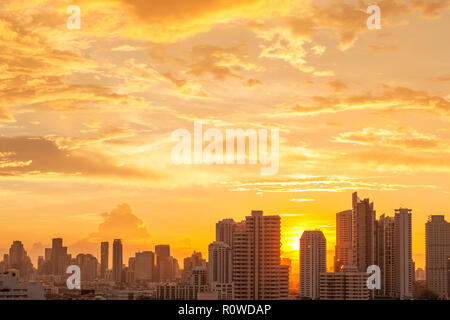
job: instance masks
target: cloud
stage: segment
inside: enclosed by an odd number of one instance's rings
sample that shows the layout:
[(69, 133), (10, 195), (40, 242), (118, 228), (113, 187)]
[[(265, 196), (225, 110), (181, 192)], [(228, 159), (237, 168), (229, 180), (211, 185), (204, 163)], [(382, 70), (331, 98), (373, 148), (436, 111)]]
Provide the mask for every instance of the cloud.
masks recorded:
[(369, 45), (369, 47), (372, 51), (376, 53), (385, 52), (392, 52), (397, 50), (398, 48), (398, 46), (396, 44), (392, 43), (373, 43)]
[(258, 85), (262, 85), (262, 82), (259, 80), (251, 78), (252, 79), (248, 79), (244, 86), (250, 88), (251, 88)]
[(14, 122), (15, 120), (11, 113), (6, 110), (5, 108), (1, 107), (0, 108), (0, 121), (3, 122)]
[(311, 98), (316, 103), (308, 105), (298, 104), (290, 108), (292, 112), (301, 115), (306, 115), (324, 113), (334, 113), (348, 110), (363, 109), (383, 109), (406, 110), (415, 110), (431, 112), (441, 115), (450, 116), (450, 101), (443, 97), (430, 94), (424, 91), (420, 91), (401, 86), (393, 87), (386, 85), (382, 85), (383, 89), (381, 93), (375, 93), (369, 92), (361, 94), (348, 95), (343, 97), (338, 97), (332, 96), (328, 97), (320, 96), (315, 96)]
[(340, 80), (334, 80), (326, 83), (326, 85), (333, 89), (335, 92), (339, 92), (347, 90), (348, 88), (347, 84), (344, 81)]
[[(433, 189), (437, 187), (433, 185), (419, 185), (397, 184), (385, 183), (369, 181), (365, 181), (361, 179), (342, 176), (294, 176), (296, 175), (274, 180), (247, 181), (231, 182), (228, 184), (234, 188), (234, 191), (242, 191), (247, 192), (249, 191), (275, 193), (287, 193), (320, 192), (343, 192), (355, 190), (378, 190), (389, 191), (413, 188)], [(340, 160), (337, 157), (336, 161)]]
[(439, 140), (439, 138), (434, 135), (421, 133), (416, 130), (391, 130), (368, 127), (358, 131), (341, 133), (334, 137), (333, 137), (331, 141), (335, 142), (355, 144), (379, 147), (394, 147), (414, 151), (450, 152), (450, 146), (449, 144)]
[(145, 223), (142, 219), (135, 215), (131, 206), (126, 203), (122, 203), (110, 212), (106, 214), (106, 212), (101, 215), (104, 220), (98, 227), (98, 231), (90, 234), (89, 235), (87, 241), (100, 242), (110, 239), (119, 238), (128, 243), (142, 244), (151, 241), (152, 237)]
[(314, 199), (298, 198), (293, 198), (288, 201), (293, 202), (308, 202), (315, 201)]
[(13, 122), (15, 114), (25, 112), (38, 111), (74, 112), (85, 111), (89, 112), (103, 110), (113, 111), (132, 106), (146, 106), (145, 99), (120, 93), (113, 87), (90, 83), (75, 83), (70, 79), (82, 75), (89, 75), (92, 83), (93, 74), (100, 70), (100, 62), (82, 56), (79, 49), (72, 47), (83, 40), (77, 39), (72, 42), (66, 38), (60, 41), (66, 44), (70, 43), (71, 47), (59, 46), (55, 40), (62, 35), (56, 35), (41, 28), (41, 24), (33, 24), (33, 21), (20, 21), (2, 16), (0, 21), (0, 121)]
[(137, 134), (133, 129), (126, 129), (110, 126), (108, 127), (99, 129), (94, 132), (94, 135), (88, 138), (66, 137), (56, 137), (48, 136), (47, 138), (55, 142), (59, 149), (68, 150), (72, 150), (79, 149), (80, 147), (107, 141), (124, 138), (133, 137)]
[(110, 242), (110, 251), (113, 239), (122, 239), (124, 263), (129, 256), (134, 256), (135, 252), (145, 250), (152, 250), (153, 244), (153, 238), (144, 220), (135, 214), (131, 206), (126, 203), (118, 204), (113, 210), (101, 214), (102, 221), (98, 226), (97, 231), (91, 233), (85, 238), (77, 242), (70, 246), (70, 252), (77, 254), (89, 252), (93, 253), (99, 257), (98, 254), (101, 242), (106, 241)]
[(352, 167), (371, 168), (381, 171), (418, 173), (419, 171), (428, 172), (450, 172), (450, 158), (449, 154), (432, 154), (424, 155), (390, 151), (389, 152), (377, 150), (370, 150), (372, 151), (356, 152), (347, 153), (346, 156), (335, 160), (336, 162), (345, 163)]
[(194, 46), (191, 51), (191, 62), (188, 67), (187, 74), (199, 77), (207, 75), (211, 75), (214, 80), (224, 81), (228, 78), (242, 78), (237, 72), (248, 70), (258, 71), (260, 68), (253, 64), (242, 59), (242, 46), (235, 46), (226, 48), (209, 45)]
[(79, 150), (73, 151), (66, 150), (59, 148), (57, 144), (49, 138), (33, 136), (22, 136), (10, 137), (0, 136), (0, 154), (4, 155), (1, 161), (0, 176), (49, 175), (85, 176), (96, 177), (117, 177), (139, 179), (158, 179), (162, 176), (149, 170), (128, 167), (118, 165), (110, 158), (100, 153)]
[(442, 82), (445, 82), (450, 81), (450, 75), (442, 75), (444, 76), (440, 76), (428, 78), (430, 80)]

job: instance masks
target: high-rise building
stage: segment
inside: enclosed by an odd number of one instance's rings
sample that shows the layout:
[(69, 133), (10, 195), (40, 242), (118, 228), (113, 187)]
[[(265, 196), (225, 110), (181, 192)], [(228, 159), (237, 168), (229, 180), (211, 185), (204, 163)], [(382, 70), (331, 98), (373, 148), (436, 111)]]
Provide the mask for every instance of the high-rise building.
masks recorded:
[(9, 252), (9, 256), (8, 268), (12, 268), (19, 271), (19, 277), (23, 279), (28, 277), (32, 273), (33, 267), (30, 258), (29, 258), (25, 249), (21, 241), (14, 241), (10, 248)]
[(105, 279), (106, 271), (108, 270), (109, 260), (109, 242), (101, 242), (101, 256), (100, 275), (101, 279)]
[(377, 290), (376, 295), (378, 296), (395, 297), (397, 289), (395, 267), (394, 263), (395, 259), (395, 222), (393, 217), (386, 216), (382, 214), (376, 224), (376, 259), (375, 264), (379, 266), (381, 270), (381, 289)]
[(135, 269), (134, 267), (135, 275), (135, 279), (138, 280), (143, 280), (152, 281), (153, 279), (155, 259), (154, 258), (154, 253), (150, 251), (145, 251), (143, 252), (137, 252), (135, 256)]
[(214, 283), (232, 283), (232, 267), (233, 263), (232, 258), (232, 249), (227, 243), (215, 241), (209, 245), (208, 251), (209, 255), (208, 262), (209, 260), (209, 277), (208, 277), (211, 288)]
[(197, 266), (201, 266), (206, 268), (206, 260), (203, 259), (202, 256), (201, 252), (197, 252), (195, 250), (191, 256), (184, 259), (184, 267), (183, 265), (184, 271), (184, 279), (187, 279), (190, 275), (191, 271)]
[(220, 242), (224, 242), (226, 243), (231, 247), (232, 247), (233, 241), (233, 234), (236, 232), (241, 232), (245, 231), (245, 221), (241, 222), (236, 222), (232, 219), (224, 219), (216, 223), (216, 241)]
[(76, 264), (80, 267), (81, 275), (81, 280), (84, 281), (89, 281), (94, 280), (97, 276), (97, 271), (98, 263), (97, 258), (90, 254), (78, 254), (76, 258)]
[(413, 297), (412, 289), (414, 274), (412, 255), (412, 234), (411, 209), (401, 208), (395, 210), (394, 225), (394, 260), (395, 272), (396, 296), (402, 299)]
[(191, 272), (190, 278), (189, 281), (190, 284), (196, 286), (202, 286), (207, 285), (207, 272), (206, 268), (201, 266), (196, 266)]
[(264, 216), (262, 211), (252, 211), (252, 215), (245, 218), (245, 232), (235, 232), (233, 235), (233, 279), (235, 290), (235, 299), (242, 299), (254, 300), (263, 299), (274, 299), (287, 298), (285, 289), (288, 285), (288, 278), (286, 284), (286, 268), (280, 264), (281, 228), (281, 221), (279, 216)]
[(123, 258), (123, 248), (122, 243), (120, 239), (114, 239), (113, 246), (113, 266), (112, 264), (113, 280), (114, 282), (118, 283), (122, 282), (122, 278)]
[(156, 261), (156, 280), (162, 282), (166, 282), (171, 280), (172, 276), (172, 265), (169, 260), (170, 256), (170, 246), (168, 245), (156, 245), (155, 247)]
[(447, 284), (447, 297), (450, 297), (450, 255), (447, 260), (447, 281), (448, 279)]
[(450, 256), (450, 224), (445, 219), (444, 215), (431, 215), (429, 218), (425, 226), (426, 240), (426, 278), (427, 288), (435, 293), (441, 298), (448, 297), (448, 259)]
[(338, 272), (322, 272), (320, 275), (320, 300), (368, 300), (370, 296), (369, 294), (369, 290), (366, 283), (369, 275), (365, 272), (359, 272), (355, 266), (345, 266)]
[(51, 270), (51, 274), (56, 275), (64, 275), (66, 272), (66, 267), (68, 266), (70, 259), (67, 253), (67, 247), (63, 247), (63, 238), (53, 238), (52, 241), (51, 256), (50, 260)]
[(352, 236), (352, 210), (346, 210), (336, 214), (336, 241), (335, 252), (334, 271), (337, 272), (341, 270), (344, 265), (353, 265)]
[(322, 231), (317, 230), (313, 231), (308, 230), (304, 231), (300, 239), (300, 259), (299, 261), (300, 265), (299, 282), (300, 290), (299, 294), (300, 298), (320, 299), (320, 272), (326, 272), (326, 240)]
[(359, 271), (364, 272), (366, 271), (368, 266), (374, 265), (375, 259), (375, 243), (374, 239), (375, 233), (375, 212), (373, 208), (373, 204), (367, 199), (362, 200), (358, 198), (356, 191), (352, 196), (352, 238), (353, 264), (357, 267)]
[(413, 297), (412, 288), (414, 277), (414, 265), (412, 259), (412, 238), (411, 209), (400, 208), (395, 210), (395, 217), (388, 217), (383, 214), (376, 222), (375, 253), (375, 264), (379, 266), (381, 270), (381, 289), (376, 291), (376, 296), (406, 299)]
[(425, 274), (425, 270), (421, 268), (417, 268), (417, 270), (415, 272), (415, 280), (418, 281), (424, 281), (426, 278)]

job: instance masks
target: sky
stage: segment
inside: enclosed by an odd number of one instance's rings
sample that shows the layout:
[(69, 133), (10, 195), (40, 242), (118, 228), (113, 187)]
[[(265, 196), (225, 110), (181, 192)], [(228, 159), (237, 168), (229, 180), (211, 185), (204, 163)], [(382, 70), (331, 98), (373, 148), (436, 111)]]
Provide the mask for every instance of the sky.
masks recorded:
[[(381, 12), (381, 29), (369, 30), (366, 24), (368, 1), (186, 0), (110, 0), (10, 0), (0, 2), (0, 253), (6, 253), (13, 240), (21, 240), (34, 261), (56, 237), (62, 237), (73, 255), (81, 252), (99, 254), (101, 241), (123, 238), (125, 259), (139, 250), (153, 250), (155, 244), (171, 244), (172, 253), (180, 262), (195, 249), (207, 256), (207, 245), (214, 240), (215, 223), (223, 218), (244, 219), (253, 209), (282, 216), (282, 256), (298, 260), (298, 242), (303, 230), (321, 229), (327, 238), (328, 266), (333, 265), (336, 213), (351, 208), (351, 192), (358, 191), (359, 197), (373, 200), (377, 215), (393, 215), (396, 207), (412, 208), (413, 256), (417, 267), (424, 267), (424, 225), (429, 214), (443, 214), (450, 220), (450, 43), (448, 39), (450, 17), (449, 0), (388, 0), (376, 2)], [(194, 132), (194, 122), (202, 122), (204, 129), (279, 129), (279, 171), (273, 175), (261, 175), (260, 165), (174, 164), (171, 155), (175, 144), (171, 134), (179, 128)], [(81, 29), (67, 29), (67, 6), (75, 4), (81, 9)]]

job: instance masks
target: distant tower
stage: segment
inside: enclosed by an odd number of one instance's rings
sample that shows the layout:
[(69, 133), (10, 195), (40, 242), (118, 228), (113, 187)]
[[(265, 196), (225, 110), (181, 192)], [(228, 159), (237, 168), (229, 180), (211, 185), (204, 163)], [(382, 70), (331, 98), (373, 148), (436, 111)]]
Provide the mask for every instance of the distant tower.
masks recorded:
[(336, 242), (335, 251), (334, 272), (338, 272), (341, 271), (342, 267), (352, 265), (353, 254), (352, 249), (352, 210), (346, 210), (336, 214)]
[(353, 261), (353, 265), (355, 265), (359, 271), (363, 272), (367, 271), (367, 267), (375, 263), (375, 243), (374, 239), (375, 231), (375, 212), (373, 208), (373, 203), (369, 202), (369, 199), (360, 200), (355, 192), (352, 196), (352, 241)]
[(376, 244), (377, 249), (376, 258), (376, 264), (381, 268), (381, 289), (377, 291), (377, 295), (381, 296), (396, 297), (397, 287), (397, 280), (395, 264), (395, 222), (393, 217), (386, 216), (382, 214), (377, 222), (377, 230), (376, 235), (377, 239)]
[(22, 278), (27, 278), (30, 273), (31, 273), (33, 268), (31, 262), (30, 258), (29, 258), (25, 249), (21, 241), (14, 241), (10, 248), (9, 253), (9, 268), (13, 268), (19, 270), (19, 276)]
[(114, 239), (113, 246), (113, 264), (112, 268), (113, 276), (113, 281), (117, 283), (118, 283), (122, 282), (122, 278), (123, 258), (123, 250), (122, 243), (120, 239)]
[(155, 247), (156, 261), (156, 280), (162, 282), (170, 281), (172, 277), (172, 267), (170, 259), (170, 246), (168, 245), (156, 245)]
[(66, 271), (66, 267), (68, 263), (67, 247), (63, 247), (63, 239), (61, 238), (54, 238), (53, 240), (52, 238), (51, 259), (51, 273), (54, 275), (64, 275)]
[(208, 277), (211, 288), (214, 283), (232, 283), (232, 249), (227, 243), (223, 242), (219, 242), (215, 241), (209, 245), (209, 267), (208, 269), (209, 273), (209, 277)]
[(147, 281), (153, 280), (154, 268), (154, 253), (151, 251), (145, 251), (143, 252), (137, 252), (135, 255), (135, 279), (138, 280), (149, 280)]
[(300, 289), (300, 297), (303, 298), (320, 299), (320, 272), (326, 272), (326, 239), (322, 231), (317, 230), (312, 232), (308, 230), (303, 232), (300, 241), (300, 277), (299, 281)]
[(444, 215), (433, 215), (428, 218), (428, 221), (425, 226), (426, 238), (426, 278), (427, 288), (435, 293), (442, 298), (448, 297), (448, 272), (448, 259), (450, 256), (450, 224), (445, 219)]
[(101, 242), (101, 260), (100, 273), (101, 279), (105, 279), (106, 271), (108, 270), (109, 258), (109, 243), (107, 242)]
[(412, 236), (411, 209), (400, 208), (395, 210), (394, 225), (395, 230), (394, 235), (394, 259), (397, 291), (395, 295), (402, 299), (406, 298), (410, 298), (413, 296), (412, 289), (414, 274), (412, 255)]
[(236, 222), (232, 219), (224, 219), (216, 223), (216, 241), (221, 242), (227, 243), (230, 247), (232, 247), (233, 241), (233, 234), (236, 232), (241, 232), (245, 231), (245, 221), (241, 222)]

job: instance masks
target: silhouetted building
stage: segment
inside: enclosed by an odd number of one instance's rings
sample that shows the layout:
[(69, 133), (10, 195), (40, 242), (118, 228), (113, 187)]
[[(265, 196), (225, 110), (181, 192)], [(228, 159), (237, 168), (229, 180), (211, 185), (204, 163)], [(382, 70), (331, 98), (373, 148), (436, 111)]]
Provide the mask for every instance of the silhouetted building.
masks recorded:
[(280, 216), (263, 216), (263, 211), (252, 211), (252, 215), (245, 218), (245, 232), (235, 232), (233, 235), (233, 279), (236, 299), (247, 299), (251, 300), (287, 298), (289, 279), (286, 280), (286, 267), (280, 265), (281, 232), (280, 231), (281, 225)]
[(63, 247), (63, 238), (53, 238), (52, 241), (52, 246), (50, 254), (51, 256), (50, 260), (51, 270), (50, 274), (57, 275), (65, 275), (67, 266), (69, 265), (70, 259), (70, 255), (67, 254), (67, 247)]
[(123, 258), (123, 250), (122, 243), (120, 239), (115, 239), (113, 243), (113, 264), (112, 268), (113, 276), (113, 281), (117, 283), (118, 283), (122, 282), (122, 278)]
[(346, 210), (336, 214), (336, 241), (335, 252), (334, 271), (338, 273), (344, 265), (353, 265), (352, 236), (352, 210)]
[(365, 272), (368, 266), (375, 264), (375, 243), (374, 239), (375, 231), (375, 212), (373, 208), (373, 204), (368, 199), (360, 200), (355, 192), (352, 196), (352, 242), (353, 260), (352, 264), (356, 266), (360, 272)]
[(215, 241), (209, 245), (208, 251), (209, 253), (209, 283), (212, 288), (214, 283), (231, 283), (232, 281), (233, 270), (232, 249), (227, 243)]
[(156, 261), (156, 280), (162, 282), (170, 281), (172, 277), (171, 272), (172, 274), (172, 266), (169, 260), (170, 256), (170, 246), (168, 245), (156, 245), (155, 247)]
[(9, 259), (7, 267), (8, 268), (16, 269), (19, 273), (19, 277), (23, 279), (27, 279), (30, 274), (31, 274), (33, 270), (33, 266), (21, 241), (14, 241), (9, 250)]
[(81, 275), (81, 281), (90, 281), (94, 280), (97, 276), (97, 271), (98, 263), (97, 258), (90, 254), (78, 254), (76, 258), (76, 264), (80, 267)]
[(370, 296), (367, 284), (368, 274), (365, 272), (359, 272), (355, 266), (345, 266), (338, 272), (324, 272), (320, 273), (320, 300), (368, 300)]
[(101, 246), (100, 269), (100, 275), (101, 279), (105, 279), (106, 271), (108, 270), (109, 262), (109, 242), (101, 242)]
[(300, 267), (299, 280), (300, 290), (299, 294), (300, 298), (320, 299), (320, 273), (326, 272), (326, 240), (322, 231), (317, 230), (313, 231), (308, 230), (304, 231), (300, 239)]
[(413, 295), (412, 288), (414, 276), (414, 270), (412, 258), (412, 232), (411, 209), (401, 208), (395, 210), (394, 225), (395, 230), (394, 233), (394, 260), (395, 274), (396, 296), (402, 299), (412, 298)]
[(245, 221), (240, 222), (236, 222), (232, 219), (224, 219), (216, 223), (216, 241), (220, 242), (224, 242), (227, 243), (231, 248), (233, 244), (233, 234), (236, 232), (241, 232), (245, 231)]
[(427, 288), (442, 298), (448, 297), (448, 259), (450, 256), (450, 224), (445, 219), (444, 215), (431, 215), (429, 218), (425, 226), (426, 238), (426, 278)]
[(135, 278), (136, 280), (140, 280), (153, 281), (154, 268), (155, 260), (154, 253), (151, 251), (145, 251), (143, 252), (137, 252), (135, 255)]

